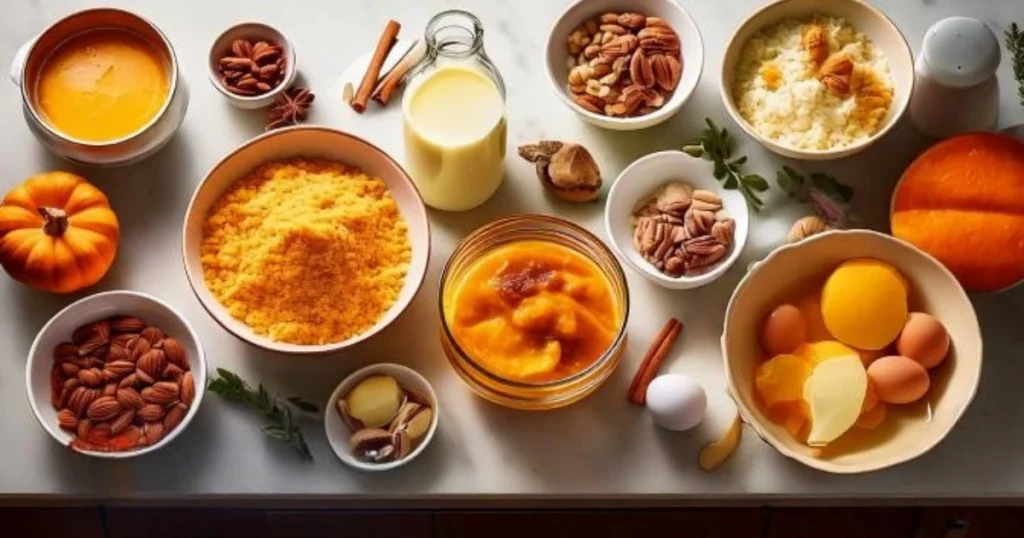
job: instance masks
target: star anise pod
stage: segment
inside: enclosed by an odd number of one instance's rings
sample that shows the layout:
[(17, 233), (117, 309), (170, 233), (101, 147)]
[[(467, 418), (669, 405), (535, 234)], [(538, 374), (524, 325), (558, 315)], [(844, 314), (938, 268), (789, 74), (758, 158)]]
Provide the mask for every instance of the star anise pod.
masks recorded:
[(282, 92), (276, 98), (274, 104), (269, 111), (269, 121), (264, 130), (269, 131), (286, 126), (293, 125), (305, 120), (308, 115), (309, 107), (316, 96), (306, 88), (293, 88)]

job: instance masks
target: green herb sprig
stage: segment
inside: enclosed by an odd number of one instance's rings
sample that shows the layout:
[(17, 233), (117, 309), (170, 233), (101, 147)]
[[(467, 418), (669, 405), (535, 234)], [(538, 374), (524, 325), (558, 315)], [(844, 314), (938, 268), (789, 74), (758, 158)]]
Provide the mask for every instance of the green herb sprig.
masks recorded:
[(1006, 47), (1012, 56), (1012, 63), (1013, 73), (1017, 83), (1017, 91), (1020, 103), (1024, 107), (1024, 34), (1016, 23), (1012, 23), (1005, 32)]
[(725, 189), (740, 191), (753, 210), (758, 211), (764, 204), (758, 194), (769, 190), (769, 185), (765, 178), (755, 173), (744, 174), (741, 167), (748, 161), (746, 156), (732, 158), (733, 142), (727, 130), (719, 127), (709, 118), (704, 118), (708, 127), (703, 130), (700, 139), (683, 147), (683, 151), (691, 156), (704, 159), (712, 162), (714, 166), (713, 174), (723, 185)]
[(269, 393), (261, 382), (255, 390), (238, 375), (223, 368), (217, 368), (218, 377), (214, 377), (209, 384), (209, 389), (230, 401), (245, 404), (258, 412), (271, 422), (260, 430), (267, 436), (288, 443), (304, 460), (312, 460), (313, 456), (306, 442), (299, 426), (295, 423), (290, 404), (303, 411), (313, 413), (319, 410), (316, 405), (297, 397), (290, 397), (283, 401)]
[(776, 181), (779, 187), (791, 198), (805, 204), (812, 204), (820, 217), (832, 226), (842, 228), (847, 226), (854, 219), (849, 207), (854, 195), (853, 188), (824, 173), (814, 172), (805, 176), (788, 166), (784, 166), (777, 172)]

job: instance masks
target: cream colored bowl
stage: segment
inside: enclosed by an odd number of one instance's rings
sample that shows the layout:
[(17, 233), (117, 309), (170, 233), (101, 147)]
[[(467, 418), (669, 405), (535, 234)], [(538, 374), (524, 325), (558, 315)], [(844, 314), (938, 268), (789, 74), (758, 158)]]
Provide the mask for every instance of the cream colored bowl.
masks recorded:
[[(755, 264), (737, 287), (727, 309), (722, 342), (728, 389), (743, 419), (766, 441), (784, 455), (816, 469), (841, 474), (874, 471), (912, 460), (933, 448), (949, 433), (968, 407), (978, 387), (982, 363), (982, 343), (979, 325), (971, 302), (952, 274), (933, 258), (904, 241), (872, 231), (857, 230), (828, 232), (776, 250), (761, 262)], [(815, 450), (794, 439), (784, 427), (771, 421), (757, 402), (753, 388), (755, 368), (762, 358), (758, 340), (761, 325), (770, 310), (810, 282), (821, 279), (846, 259), (872, 257), (891, 264), (901, 271), (911, 285), (911, 310), (929, 312), (939, 319), (949, 332), (951, 339), (950, 353), (943, 364), (931, 371), (932, 385), (926, 397), (927, 405), (918, 405), (918, 413), (894, 413), (878, 429), (848, 438), (850, 432), (815, 456)]]
[[(780, 0), (762, 7), (742, 22), (728, 42), (721, 67), (720, 86), (725, 107), (734, 120), (748, 134), (773, 152), (792, 158), (810, 160), (828, 160), (849, 156), (866, 148), (882, 137), (895, 125), (908, 106), (914, 83), (914, 68), (911, 50), (897, 26), (880, 10), (858, 0)], [(794, 148), (766, 138), (756, 131), (740, 114), (732, 93), (735, 73), (743, 47), (757, 31), (786, 19), (807, 17), (814, 14), (821, 14), (845, 17), (856, 29), (863, 32), (887, 58), (894, 86), (894, 96), (887, 115), (875, 134), (850, 146), (825, 150), (811, 150)]]
[[(430, 248), (430, 230), (425, 207), (418, 191), (402, 167), (391, 157), (375, 146), (353, 135), (326, 127), (310, 126), (297, 126), (267, 133), (243, 144), (215, 165), (197, 187), (186, 213), (182, 239), (182, 249), (187, 276), (194, 292), (207, 312), (221, 325), (237, 337), (262, 348), (283, 353), (312, 354), (338, 351), (372, 337), (394, 321), (404, 311), (420, 288), (426, 272)], [(211, 207), (234, 182), (264, 163), (298, 157), (316, 157), (344, 163), (379, 178), (385, 183), (407, 224), (412, 257), (404, 283), (397, 300), (371, 328), (343, 341), (321, 345), (302, 345), (275, 341), (254, 331), (241, 321), (232, 316), (206, 286), (200, 254), (204, 223)]]

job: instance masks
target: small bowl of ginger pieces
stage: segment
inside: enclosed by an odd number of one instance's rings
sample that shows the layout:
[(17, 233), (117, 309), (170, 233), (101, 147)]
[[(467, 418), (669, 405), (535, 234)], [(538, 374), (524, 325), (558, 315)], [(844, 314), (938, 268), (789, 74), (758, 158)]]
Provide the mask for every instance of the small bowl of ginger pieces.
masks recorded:
[(674, 0), (636, 0), (627, 4), (613, 0), (578, 0), (557, 19), (549, 33), (545, 56), (549, 80), (557, 95), (583, 120), (597, 126), (614, 130), (638, 130), (662, 123), (679, 111), (697, 87), (703, 67), (703, 43), (698, 28), (690, 15)]

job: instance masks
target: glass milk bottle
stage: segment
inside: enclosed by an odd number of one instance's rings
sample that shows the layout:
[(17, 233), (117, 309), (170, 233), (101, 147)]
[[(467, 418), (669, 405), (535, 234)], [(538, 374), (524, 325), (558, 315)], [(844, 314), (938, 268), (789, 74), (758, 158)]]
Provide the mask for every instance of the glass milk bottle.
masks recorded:
[(503, 180), (507, 133), (504, 81), (484, 50), (482, 25), (475, 16), (465, 11), (451, 10), (435, 15), (428, 24), (425, 33), (426, 54), (411, 71), (402, 104), (406, 167), (427, 205), (440, 210), (463, 211), (479, 206), (494, 194)]

